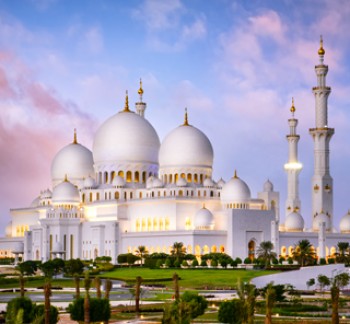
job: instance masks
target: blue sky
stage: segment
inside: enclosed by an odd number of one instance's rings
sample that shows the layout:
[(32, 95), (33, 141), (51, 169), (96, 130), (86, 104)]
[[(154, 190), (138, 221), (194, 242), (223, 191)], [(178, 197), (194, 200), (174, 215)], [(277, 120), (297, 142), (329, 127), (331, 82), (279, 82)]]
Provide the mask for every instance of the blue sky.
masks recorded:
[(161, 139), (183, 121), (184, 107), (189, 109), (189, 122), (207, 134), (214, 147), (214, 180), (231, 178), (236, 168), (238, 175), (248, 183), (254, 196), (261, 190), (265, 180), (269, 178), (281, 195), (282, 221), (286, 191), (286, 177), (282, 166), (287, 160), (287, 120), (290, 114), (291, 97), (295, 97), (296, 116), (299, 120), (298, 132), (301, 136), (299, 147), (299, 158), (304, 167), (300, 177), (302, 212), (307, 225), (311, 225), (311, 180), (313, 164), (313, 144), (307, 130), (314, 126), (314, 99), (310, 88), (317, 84), (313, 66), (318, 63), (319, 36), (323, 35), (326, 52), (325, 63), (329, 65), (328, 84), (333, 88), (329, 100), (329, 127), (335, 127), (335, 134), (331, 142), (331, 173), (334, 179), (335, 223), (350, 209), (350, 188), (349, 111), (350, 75), (349, 70), (350, 4), (347, 0), (271, 1), (136, 0), (120, 1), (0, 0), (0, 180), (0, 229), (9, 222), (9, 208), (27, 206), (42, 190), (50, 186), (50, 163), (56, 152), (72, 140), (73, 129), (77, 127), (79, 141), (91, 149), (94, 133), (102, 122), (123, 107), (125, 91), (129, 90), (130, 103), (137, 101), (138, 81), (143, 78), (144, 98), (148, 105), (146, 116), (154, 126)]

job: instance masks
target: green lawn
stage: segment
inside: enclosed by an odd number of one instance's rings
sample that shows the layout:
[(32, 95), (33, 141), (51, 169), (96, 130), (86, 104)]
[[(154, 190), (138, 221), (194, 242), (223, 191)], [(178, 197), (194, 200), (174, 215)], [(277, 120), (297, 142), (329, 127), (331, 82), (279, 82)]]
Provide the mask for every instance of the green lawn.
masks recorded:
[(255, 270), (239, 270), (205, 269), (159, 269), (137, 268), (120, 268), (111, 272), (105, 273), (100, 276), (129, 282), (133, 282), (137, 276), (141, 276), (146, 284), (163, 284), (167, 287), (172, 287), (172, 283), (171, 279), (175, 271), (180, 277), (180, 288), (185, 289), (228, 289), (235, 288), (238, 280), (245, 282), (249, 282), (252, 278), (272, 273), (271, 271)]

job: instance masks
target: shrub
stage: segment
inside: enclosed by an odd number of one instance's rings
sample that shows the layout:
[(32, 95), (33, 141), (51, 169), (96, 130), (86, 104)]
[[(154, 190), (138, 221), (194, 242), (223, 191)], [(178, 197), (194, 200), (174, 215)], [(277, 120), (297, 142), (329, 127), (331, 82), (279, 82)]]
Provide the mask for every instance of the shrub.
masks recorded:
[(18, 297), (20, 298), (15, 298), (8, 302), (6, 312), (6, 323), (12, 324), (16, 324), (19, 322), (17, 317), (20, 310), (24, 310), (22, 311), (23, 317), (22, 322), (25, 323), (31, 323), (32, 321), (32, 314), (34, 306), (34, 305), (30, 299), (26, 297)]
[(252, 262), (252, 260), (248, 257), (244, 259), (244, 264), (251, 264)]
[[(35, 305), (35, 307), (33, 309), (32, 318), (35, 322), (37, 324), (45, 324), (45, 306), (41, 304), (42, 305)], [(59, 318), (58, 317), (59, 313), (57, 308), (55, 306), (51, 305), (50, 306), (50, 324), (55, 324), (57, 323)]]
[(180, 260), (176, 259), (178, 260), (175, 260), (174, 265), (175, 268), (180, 268), (181, 264)]
[(162, 267), (163, 263), (163, 260), (161, 259), (157, 259), (156, 262), (156, 268), (158, 268)]
[(173, 265), (173, 261), (169, 256), (165, 261), (165, 266), (170, 267), (174, 266)]
[(182, 266), (185, 267), (189, 266), (188, 265), (187, 261), (185, 260), (182, 261)]
[(207, 266), (207, 262), (204, 260), (202, 260), (200, 266), (205, 267)]
[(328, 264), (334, 264), (335, 263), (335, 259), (333, 258), (328, 258)]
[(244, 303), (240, 300), (233, 300), (229, 301), (223, 302), (220, 305), (218, 313), (218, 318), (219, 322), (224, 323), (241, 324), (243, 321), (245, 316), (244, 308), (245, 310)]
[(238, 257), (235, 259), (235, 262), (238, 264), (242, 264), (242, 259)]
[(284, 263), (282, 262), (286, 260), (285, 259), (283, 256), (281, 256), (278, 261), (279, 261), (280, 264)]
[(327, 263), (325, 258), (320, 258), (320, 265), (326, 265)]
[[(90, 298), (90, 321), (95, 322), (108, 321), (111, 315), (111, 312), (109, 300), (107, 299)], [(79, 321), (84, 321), (84, 298), (80, 298), (75, 300), (70, 304), (68, 306), (68, 311), (72, 320)]]
[(274, 265), (278, 265), (279, 261), (278, 262), (277, 258), (273, 258), (272, 262)]
[(288, 264), (293, 264), (293, 259), (290, 257), (288, 257)]
[(217, 267), (218, 265), (218, 263), (215, 259), (211, 261), (211, 266), (213, 267)]
[(196, 259), (194, 259), (192, 263), (192, 267), (195, 267), (199, 265), (198, 260)]

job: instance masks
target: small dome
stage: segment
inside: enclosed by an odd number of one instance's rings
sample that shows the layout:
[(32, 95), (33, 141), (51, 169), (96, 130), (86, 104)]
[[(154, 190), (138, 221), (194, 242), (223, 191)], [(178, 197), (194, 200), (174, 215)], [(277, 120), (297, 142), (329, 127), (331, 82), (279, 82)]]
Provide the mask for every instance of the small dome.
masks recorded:
[(220, 179), (217, 183), (217, 187), (221, 189), (225, 184), (226, 183), (221, 177)]
[(350, 211), (348, 211), (348, 213), (341, 218), (340, 225), (340, 232), (343, 233), (350, 233)]
[(206, 209), (208, 208), (202, 207), (196, 214), (194, 220), (194, 227), (197, 229), (209, 229), (213, 227), (214, 223), (214, 219), (213, 215), (210, 210)]
[(96, 183), (94, 179), (90, 176), (84, 179), (83, 187), (87, 189), (92, 189), (96, 187)]
[(317, 217), (314, 217), (313, 224), (313, 229), (314, 231), (318, 231), (319, 229), (319, 225), (321, 222), (325, 222), (326, 224), (325, 229), (326, 227), (326, 231), (329, 231), (331, 229), (330, 220), (329, 216), (322, 212), (319, 214), (315, 216)]
[(9, 222), (6, 227), (5, 230), (5, 236), (8, 237), (12, 237), (12, 222)]
[(124, 187), (125, 185), (125, 181), (121, 176), (117, 175), (116, 175), (113, 180), (112, 183), (112, 185), (118, 188)]
[(52, 197), (52, 192), (48, 189), (44, 190), (42, 193), (41, 191), (40, 198), (43, 199), (51, 199)]
[(176, 184), (177, 187), (183, 187), (187, 186), (187, 182), (185, 178), (180, 177), (177, 181)]
[(35, 198), (32, 202), (30, 206), (30, 207), (34, 208), (39, 206), (40, 204), (40, 196), (39, 196)]
[(162, 181), (158, 178), (154, 178), (153, 183), (153, 188), (159, 188), (163, 187), (163, 185)]
[(263, 189), (264, 192), (273, 192), (274, 188), (274, 187), (272, 183), (272, 182), (269, 181), (271, 180), (267, 180), (264, 184)]
[(248, 202), (251, 198), (251, 193), (249, 188), (248, 185), (235, 174), (235, 176), (233, 177), (223, 186), (221, 196), (221, 200), (224, 202)]
[(60, 242), (55, 242), (53, 245), (52, 252), (54, 253), (58, 253), (62, 252), (60, 253), (64, 252), (62, 245)]
[(153, 187), (154, 176), (150, 176), (146, 181), (146, 188), (148, 189), (152, 189)]
[(203, 182), (203, 186), (206, 187), (210, 188), (215, 186), (215, 184), (213, 180), (209, 178), (206, 178)]
[(70, 182), (66, 179), (54, 188), (52, 196), (52, 202), (55, 204), (78, 204), (80, 201), (80, 197), (78, 189)]
[(77, 144), (76, 135), (75, 134), (73, 143), (70, 144), (61, 149), (55, 156), (51, 165), (51, 176), (54, 186), (55, 186), (64, 180), (66, 175), (75, 185), (79, 185), (81, 180), (85, 178), (94, 173), (92, 152), (84, 146), (78, 143)]
[(287, 215), (285, 223), (285, 227), (287, 231), (303, 231), (304, 227), (304, 221), (303, 217), (297, 212), (295, 211)]
[(20, 242), (17, 242), (12, 250), (12, 253), (24, 253), (24, 243)]

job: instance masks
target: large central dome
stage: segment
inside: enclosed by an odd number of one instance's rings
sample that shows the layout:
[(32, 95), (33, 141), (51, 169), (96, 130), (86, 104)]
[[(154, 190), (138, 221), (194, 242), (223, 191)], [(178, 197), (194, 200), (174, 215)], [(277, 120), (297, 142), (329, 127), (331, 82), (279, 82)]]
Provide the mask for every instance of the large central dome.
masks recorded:
[[(113, 172), (122, 176), (129, 172), (139, 172), (156, 173), (158, 168), (158, 153), (160, 145), (159, 138), (155, 130), (149, 122), (141, 116), (129, 110), (126, 101), (126, 108), (122, 111), (112, 116), (100, 126), (95, 136), (93, 146), (93, 156), (95, 165), (95, 172), (105, 172), (109, 173)], [(112, 182), (112, 176), (101, 182)], [(128, 182), (133, 181), (129, 179)]]

